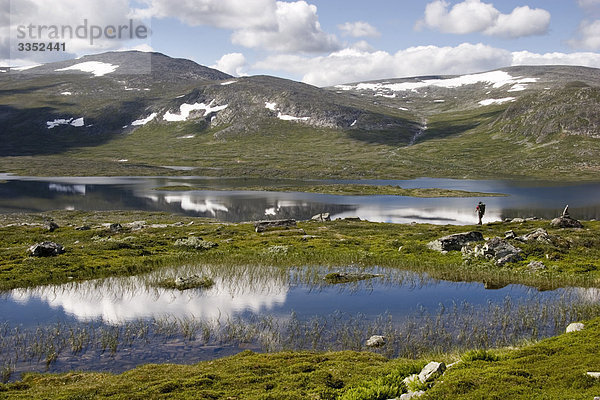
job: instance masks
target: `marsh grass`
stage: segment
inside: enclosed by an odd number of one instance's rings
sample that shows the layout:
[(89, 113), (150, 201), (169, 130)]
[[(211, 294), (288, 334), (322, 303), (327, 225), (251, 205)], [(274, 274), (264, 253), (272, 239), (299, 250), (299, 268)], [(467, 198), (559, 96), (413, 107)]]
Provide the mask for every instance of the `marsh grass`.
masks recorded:
[[(448, 307), (441, 306), (434, 312), (421, 309), (406, 318), (396, 319), (386, 313), (376, 316), (338, 312), (301, 319), (294, 312), (285, 318), (268, 315), (241, 316), (204, 320), (192, 317), (180, 318), (171, 316), (126, 322), (118, 325), (107, 325), (100, 323), (58, 323), (32, 328), (3, 324), (0, 340), (0, 364), (5, 366), (4, 375), (10, 378), (17, 365), (19, 371), (27, 370), (29, 363), (40, 363), (49, 369), (62, 358), (76, 356), (85, 361), (85, 354), (96, 354), (101, 357), (115, 357), (122, 351), (142, 351), (147, 345), (157, 349), (170, 343), (188, 343), (200, 351), (205, 346), (244, 348), (248, 347), (267, 352), (308, 350), (317, 351), (368, 350), (364, 341), (373, 334), (386, 335), (387, 345), (372, 351), (388, 357), (418, 358), (476, 349), (464, 356), (469, 361), (494, 359), (486, 349), (520, 345), (558, 334), (571, 322), (600, 316), (600, 305), (593, 301), (584, 301), (564, 294), (552, 299), (516, 303), (507, 297), (503, 303), (477, 306), (467, 303), (455, 303)], [(81, 361), (80, 368), (93, 369), (93, 365)], [(183, 362), (187, 354), (181, 354)]]

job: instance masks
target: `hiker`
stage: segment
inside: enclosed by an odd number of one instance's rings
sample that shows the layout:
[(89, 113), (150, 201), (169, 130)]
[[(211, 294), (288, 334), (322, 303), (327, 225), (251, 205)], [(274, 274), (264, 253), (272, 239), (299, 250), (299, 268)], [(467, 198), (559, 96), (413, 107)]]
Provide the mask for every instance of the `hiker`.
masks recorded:
[(482, 219), (485, 213), (485, 207), (486, 207), (484, 203), (480, 201), (476, 207), (476, 211), (478, 216), (478, 225), (482, 225)]

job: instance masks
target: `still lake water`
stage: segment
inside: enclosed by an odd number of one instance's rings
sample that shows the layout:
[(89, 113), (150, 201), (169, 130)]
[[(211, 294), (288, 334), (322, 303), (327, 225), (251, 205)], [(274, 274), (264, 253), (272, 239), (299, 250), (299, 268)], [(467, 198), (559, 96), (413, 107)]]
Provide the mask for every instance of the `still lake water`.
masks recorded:
[[(567, 288), (543, 292), (520, 285), (510, 285), (494, 290), (486, 290), (482, 282), (441, 282), (412, 272), (374, 268), (373, 272), (384, 276), (353, 284), (325, 285), (322, 278), (330, 269), (307, 270), (303, 268), (287, 270), (239, 266), (228, 272), (205, 266), (181, 266), (174, 270), (163, 270), (147, 276), (120, 278), (14, 290), (0, 294), (0, 368), (8, 364), (15, 372), (13, 379), (22, 371), (45, 371), (44, 356), (15, 359), (15, 343), (35, 348), (41, 328), (46, 341), (56, 331), (90, 330), (99, 343), (110, 329), (120, 329), (119, 336), (127, 335), (133, 325), (146, 324), (152, 335), (120, 344), (115, 354), (90, 342), (84, 352), (71, 354), (65, 348), (50, 365), (49, 371), (66, 371), (72, 369), (120, 371), (148, 362), (190, 363), (236, 353), (246, 348), (261, 350), (260, 342), (273, 331), (244, 339), (222, 339), (233, 331), (256, 324), (258, 331), (273, 322), (283, 325), (276, 331), (284, 338), (290, 334), (284, 324), (296, 319), (307, 328), (317, 317), (333, 330), (342, 331), (352, 324), (359, 337), (354, 340), (361, 345), (369, 334), (382, 332), (382, 321), (393, 320), (393, 328), (410, 335), (411, 325), (420, 335), (441, 309), (459, 309), (455, 315), (445, 314), (435, 329), (447, 330), (448, 345), (461, 345), (460, 338), (474, 333), (455, 333), (472, 323), (475, 329), (490, 329), (492, 338), (496, 328), (483, 322), (491, 313), (515, 326), (511, 338), (530, 338), (532, 325), (522, 326), (516, 322), (529, 314), (535, 320), (542, 311), (550, 318), (535, 324), (535, 335), (547, 336), (559, 333), (572, 315), (564, 308), (574, 304), (599, 304), (599, 289)], [(400, 223), (471, 224), (475, 222), (474, 205), (481, 199), (487, 204), (486, 222), (518, 217), (554, 218), (569, 203), (571, 215), (579, 219), (598, 219), (600, 215), (600, 183), (543, 184), (522, 182), (425, 179), (402, 181), (313, 181), (231, 179), (192, 177), (20, 177), (0, 174), (0, 212), (37, 212), (60, 209), (79, 210), (130, 210), (161, 211), (233, 222), (282, 218), (308, 219), (315, 214), (328, 211), (333, 218), (355, 216), (372, 221)], [(321, 183), (366, 183), (380, 185), (399, 185), (405, 188), (440, 188), (506, 194), (502, 197), (470, 198), (416, 198), (393, 196), (340, 196), (295, 192), (220, 190), (251, 186), (298, 186)], [(156, 288), (152, 283), (163, 275), (204, 273), (215, 280), (215, 285), (207, 290), (174, 291)], [(215, 324), (210, 340), (184, 339), (181, 331), (165, 333), (166, 320), (181, 327), (186, 320)], [(154, 188), (171, 185), (190, 185), (203, 189), (183, 192), (159, 191)], [(328, 338), (332, 345), (316, 349), (343, 349), (348, 347), (332, 333)], [(62, 347), (71, 340), (67, 337), (52, 343), (51, 349)], [(282, 348), (312, 348), (305, 343), (289, 343)], [(268, 318), (270, 322), (256, 323), (256, 318)], [(426, 336), (427, 341), (436, 341), (435, 337)], [(563, 317), (558, 321), (552, 313)]]
[[(436, 179), (426, 178), (402, 181), (380, 180), (358, 181), (305, 181), (192, 177), (20, 177), (0, 173), (0, 212), (36, 212), (60, 209), (85, 210), (129, 210), (162, 211), (234, 222), (267, 219), (290, 218), (305, 220), (318, 213), (329, 212), (333, 218), (356, 216), (376, 222), (409, 223), (413, 222), (441, 224), (471, 224), (476, 222), (474, 207), (480, 199), (487, 204), (485, 221), (490, 222), (506, 218), (527, 217), (555, 218), (568, 203), (572, 217), (580, 219), (600, 219), (600, 183), (554, 183)], [(321, 183), (363, 183), (379, 185), (399, 185), (404, 188), (437, 188), (505, 194), (501, 197), (473, 198), (416, 198), (397, 196), (344, 196), (294, 192), (252, 191), (234, 190), (238, 187), (251, 186), (281, 187), (287, 185), (298, 186)], [(188, 185), (204, 189), (180, 192), (154, 190), (156, 187)]]

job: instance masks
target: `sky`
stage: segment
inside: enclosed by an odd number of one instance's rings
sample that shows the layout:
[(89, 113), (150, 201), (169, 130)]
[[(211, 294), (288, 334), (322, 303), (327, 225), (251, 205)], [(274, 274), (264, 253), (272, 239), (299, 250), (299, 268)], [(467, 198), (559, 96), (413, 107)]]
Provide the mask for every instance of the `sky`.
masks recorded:
[[(49, 62), (107, 51), (132, 49), (161, 52), (172, 57), (186, 58), (236, 76), (268, 74), (322, 86), (369, 80), (428, 75), (472, 73), (515, 65), (563, 64), (600, 67), (600, 0), (360, 0), (317, 0), (295, 1), (249, 0), (0, 0), (0, 65), (24, 65)], [(29, 51), (17, 48), (20, 44), (36, 42), (66, 43), (64, 51)], [(65, 26), (85, 28), (81, 37), (68, 36)], [(127, 26), (119, 36), (115, 37), (116, 26)], [(134, 36), (127, 34), (142, 26), (136, 33), (148, 33)], [(52, 26), (63, 31), (53, 36)]]

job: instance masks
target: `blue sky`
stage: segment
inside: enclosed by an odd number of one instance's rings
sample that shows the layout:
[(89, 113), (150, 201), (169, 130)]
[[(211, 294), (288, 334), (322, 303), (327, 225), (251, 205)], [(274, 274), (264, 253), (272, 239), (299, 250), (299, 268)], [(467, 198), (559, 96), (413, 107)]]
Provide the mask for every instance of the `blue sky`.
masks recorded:
[[(354, 81), (431, 74), (459, 74), (522, 64), (568, 64), (600, 67), (600, 0), (425, 0), (421, 1), (345, 0), (280, 1), (270, 0), (105, 0), (101, 1), (61, 0), (0, 0), (8, 6), (0, 19), (0, 25), (11, 28), (9, 43), (5, 38), (0, 46), (0, 58), (6, 63), (46, 62), (56, 59), (110, 50), (133, 48), (158, 51), (174, 57), (188, 58), (204, 65), (216, 67), (234, 75), (270, 74), (322, 86)], [(28, 54), (15, 52), (15, 27), (19, 24), (79, 24), (84, 17), (103, 27), (131, 19), (151, 27), (152, 35), (144, 40), (98, 40), (93, 46), (84, 41), (70, 41), (68, 54)]]

